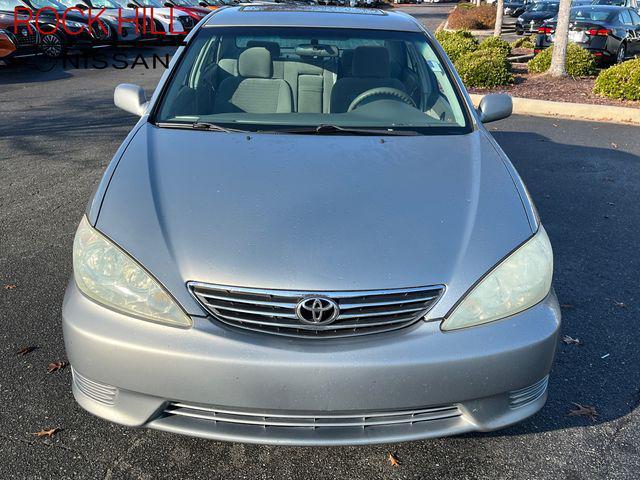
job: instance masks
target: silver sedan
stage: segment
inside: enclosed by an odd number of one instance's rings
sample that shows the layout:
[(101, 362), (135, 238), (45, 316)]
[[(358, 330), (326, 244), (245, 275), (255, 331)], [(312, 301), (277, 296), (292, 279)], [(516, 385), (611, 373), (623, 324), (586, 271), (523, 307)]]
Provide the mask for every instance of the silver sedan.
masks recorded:
[(115, 93), (115, 104), (141, 117), (113, 158), (79, 225), (73, 248), (74, 273), (67, 290), (63, 310), (65, 344), (73, 370), (73, 392), (80, 406), (108, 421), (222, 440), (276, 444), (358, 444), (407, 440), (502, 428), (535, 414), (545, 403), (561, 316), (552, 286), (553, 258), (549, 240), (526, 190), (509, 160), (481, 124), (509, 116), (512, 102), (506, 95), (487, 96), (476, 111), (452, 66), (432, 36), (409, 15), (373, 10), (259, 5), (219, 9), (198, 25), (178, 52), (149, 102), (140, 87), (120, 84)]

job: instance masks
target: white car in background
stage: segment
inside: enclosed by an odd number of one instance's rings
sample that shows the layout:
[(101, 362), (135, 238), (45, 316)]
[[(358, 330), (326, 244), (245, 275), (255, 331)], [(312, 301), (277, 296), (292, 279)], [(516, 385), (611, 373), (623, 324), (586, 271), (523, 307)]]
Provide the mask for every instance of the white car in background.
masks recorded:
[(186, 35), (194, 25), (193, 19), (186, 13), (175, 8), (171, 8), (165, 7), (163, 2), (159, 0), (113, 0), (123, 8), (137, 8), (142, 16), (142, 9), (145, 8), (146, 16), (154, 21), (154, 30), (165, 33), (162, 35), (166, 37), (182, 36)]

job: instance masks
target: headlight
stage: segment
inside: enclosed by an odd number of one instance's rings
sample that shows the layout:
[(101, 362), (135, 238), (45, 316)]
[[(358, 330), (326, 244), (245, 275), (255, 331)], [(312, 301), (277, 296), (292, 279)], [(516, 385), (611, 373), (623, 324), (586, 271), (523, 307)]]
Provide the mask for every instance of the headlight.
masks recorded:
[(90, 225), (84, 216), (76, 233), (73, 249), (74, 278), (79, 289), (89, 298), (114, 310), (146, 320), (181, 327), (190, 327), (192, 323), (190, 317), (185, 314), (175, 301), (155, 279), (122, 250)]
[(553, 271), (553, 258), (552, 249), (546, 232), (541, 225), (538, 232), (528, 241), (490, 271), (464, 298), (445, 319), (441, 326), (442, 330), (451, 330), (478, 325), (500, 319), (520, 312), (542, 301), (550, 291)]

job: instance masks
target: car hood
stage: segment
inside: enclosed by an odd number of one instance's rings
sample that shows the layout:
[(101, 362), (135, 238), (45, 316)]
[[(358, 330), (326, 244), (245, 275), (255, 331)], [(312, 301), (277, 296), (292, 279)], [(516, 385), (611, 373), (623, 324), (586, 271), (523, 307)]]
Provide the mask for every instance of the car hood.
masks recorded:
[(513, 249), (532, 235), (532, 229), (513, 179), (500, 153), (483, 130), (465, 135), (394, 137), (252, 134), (226, 133), (159, 128), (147, 123), (142, 125), (127, 147), (109, 183), (95, 226), (127, 251), (159, 279), (190, 313), (203, 314), (185, 287), (188, 281), (261, 288), (319, 291), (385, 289), (443, 284), (448, 287), (434, 314), (452, 304), (488, 270)]

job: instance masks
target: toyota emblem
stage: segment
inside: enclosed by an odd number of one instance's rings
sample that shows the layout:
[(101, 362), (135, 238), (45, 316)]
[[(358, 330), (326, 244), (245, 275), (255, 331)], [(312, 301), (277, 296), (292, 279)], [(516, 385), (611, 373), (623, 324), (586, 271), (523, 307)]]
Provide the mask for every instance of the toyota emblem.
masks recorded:
[(306, 324), (317, 326), (329, 324), (336, 320), (339, 314), (339, 308), (336, 302), (326, 297), (307, 297), (298, 302), (296, 309), (296, 315), (299, 321)]

